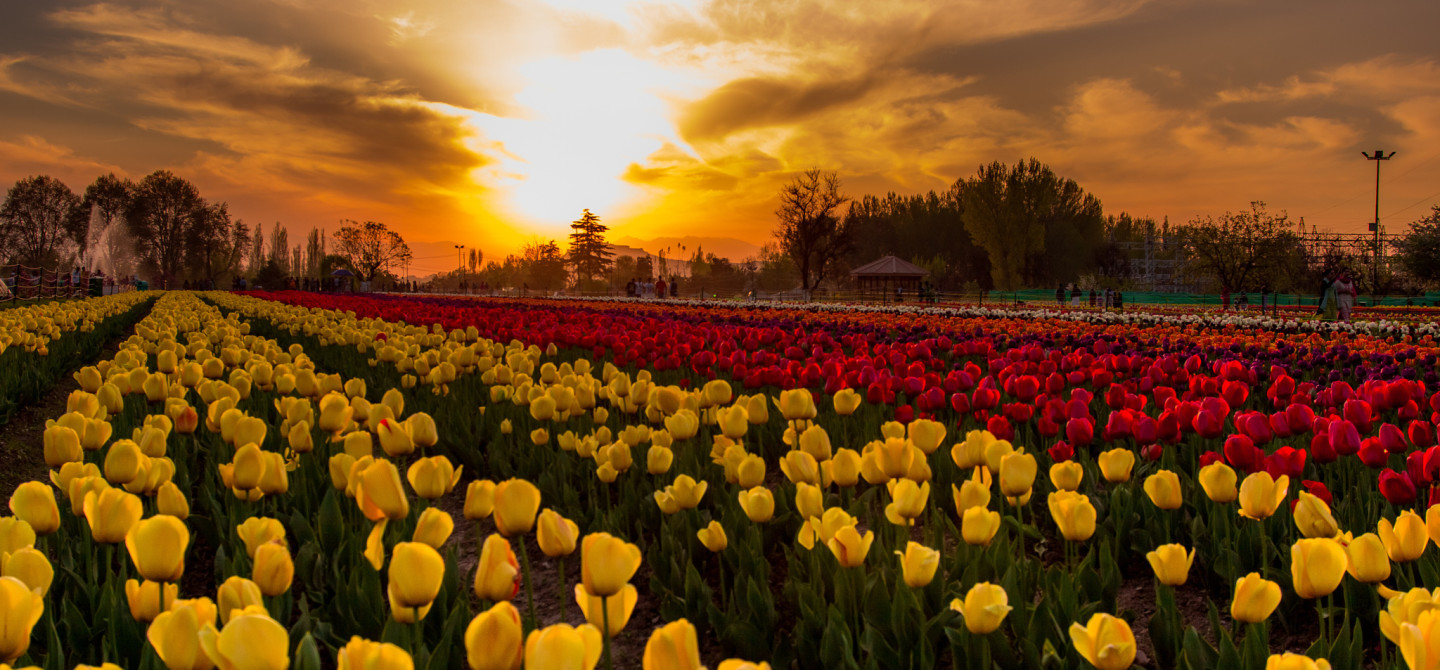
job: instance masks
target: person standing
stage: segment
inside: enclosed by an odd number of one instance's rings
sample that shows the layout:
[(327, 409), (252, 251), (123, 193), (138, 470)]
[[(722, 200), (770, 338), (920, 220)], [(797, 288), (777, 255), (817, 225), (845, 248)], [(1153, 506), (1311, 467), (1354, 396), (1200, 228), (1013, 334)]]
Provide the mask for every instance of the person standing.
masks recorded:
[(669, 285), (670, 297), (674, 299), (678, 298), (678, 277), (672, 276)]
[(1066, 292), (1063, 284), (1059, 285), (1058, 284), (1055, 294), (1057, 306), (1063, 306)]
[(666, 296), (666, 283), (662, 277), (657, 280), (655, 285), (656, 297), (662, 299)]
[(1348, 273), (1342, 273), (1332, 287), (1336, 291), (1338, 316), (1340, 320), (1348, 322), (1351, 318), (1355, 303), (1356, 293), (1356, 288)]
[(1328, 275), (1323, 275), (1321, 285), (1321, 297), (1317, 313), (1323, 320), (1332, 321), (1336, 319), (1338, 308), (1338, 297), (1336, 293), (1335, 280), (1331, 279)]

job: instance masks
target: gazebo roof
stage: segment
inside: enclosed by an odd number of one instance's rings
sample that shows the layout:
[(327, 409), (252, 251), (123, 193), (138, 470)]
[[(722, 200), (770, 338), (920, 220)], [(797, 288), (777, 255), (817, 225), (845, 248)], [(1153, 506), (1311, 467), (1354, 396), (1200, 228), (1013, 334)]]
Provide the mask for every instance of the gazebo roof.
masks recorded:
[(872, 262), (854, 269), (850, 273), (852, 277), (868, 276), (873, 277), (923, 277), (928, 275), (928, 271), (892, 255), (888, 255)]

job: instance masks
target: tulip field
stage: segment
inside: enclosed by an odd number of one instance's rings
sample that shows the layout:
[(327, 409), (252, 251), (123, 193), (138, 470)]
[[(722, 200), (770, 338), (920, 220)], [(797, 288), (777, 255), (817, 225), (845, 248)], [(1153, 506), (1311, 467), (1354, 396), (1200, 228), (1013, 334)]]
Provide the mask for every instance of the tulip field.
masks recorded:
[(40, 474), (9, 492), (10, 516), (0, 518), (0, 661), (3, 668), (591, 670), (995, 668), (1115, 669), (1440, 668), (1440, 546), (1440, 446), (1439, 326), (1419, 311), (1348, 324), (1179, 310), (1115, 313), (1013, 308), (929, 308), (279, 293), (133, 293), (0, 311), (0, 393), (0, 420), (66, 381), (74, 388), (23, 454)]

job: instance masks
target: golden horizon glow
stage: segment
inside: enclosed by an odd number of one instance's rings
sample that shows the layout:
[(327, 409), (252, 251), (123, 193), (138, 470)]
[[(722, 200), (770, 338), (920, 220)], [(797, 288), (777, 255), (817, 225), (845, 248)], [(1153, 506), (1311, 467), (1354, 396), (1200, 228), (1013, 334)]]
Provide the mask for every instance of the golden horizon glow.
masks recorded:
[[(1378, 147), (1399, 152), (1383, 169), (1381, 215), (1390, 232), (1400, 232), (1440, 197), (1440, 62), (1423, 27), (1440, 20), (1440, 5), (1404, 2), (1372, 7), (1322, 0), (1302, 8), (1248, 0), (1205, 7), (1145, 0), (1022, 0), (1012, 3), (833, 0), (543, 0), (399, 0), (379, 8), (341, 0), (163, 4), (155, 0), (77, 1), (62, 7), (13, 2), (0, 9), (0, 181), (51, 173), (79, 191), (106, 170), (134, 177), (170, 168), (249, 223), (283, 221), (294, 231), (333, 226), (342, 218), (386, 221), (413, 242), (419, 256), (443, 270), (449, 243), (479, 246), (494, 260), (535, 238), (564, 240), (570, 223), (587, 207), (610, 225), (613, 239), (733, 238), (749, 250), (768, 240), (778, 187), (812, 165), (838, 172), (849, 195), (940, 191), (985, 163), (1035, 157), (1101, 198), (1107, 211), (1182, 221), (1242, 208), (1257, 199), (1319, 228), (1359, 233), (1373, 214), (1373, 167), (1357, 154)], [(1260, 36), (1265, 44), (1243, 53), (1214, 46)], [(1385, 41), (1340, 39), (1384, 29)]]

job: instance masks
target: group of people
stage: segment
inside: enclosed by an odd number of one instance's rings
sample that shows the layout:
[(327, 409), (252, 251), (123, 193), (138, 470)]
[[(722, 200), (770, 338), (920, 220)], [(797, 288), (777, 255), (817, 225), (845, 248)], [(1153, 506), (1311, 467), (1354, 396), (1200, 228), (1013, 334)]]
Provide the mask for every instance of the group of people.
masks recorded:
[(672, 276), (668, 284), (662, 276), (654, 281), (632, 277), (626, 285), (626, 296), (633, 298), (663, 298), (667, 296), (671, 298), (679, 298), (679, 286), (677, 277)]
[[(1092, 287), (1088, 293), (1088, 303), (1091, 308), (1114, 309), (1123, 311), (1123, 292), (1117, 289), (1105, 288), (1102, 294)], [(1082, 307), (1085, 295), (1077, 283), (1073, 283), (1057, 286), (1055, 294), (1057, 305), (1064, 306), (1068, 292), (1071, 307)]]
[(78, 297), (108, 295), (135, 289), (141, 283), (135, 275), (111, 276), (100, 270), (91, 271), (87, 268), (75, 267), (70, 271), (59, 270), (51, 271), (19, 265), (0, 266), (0, 300)]

